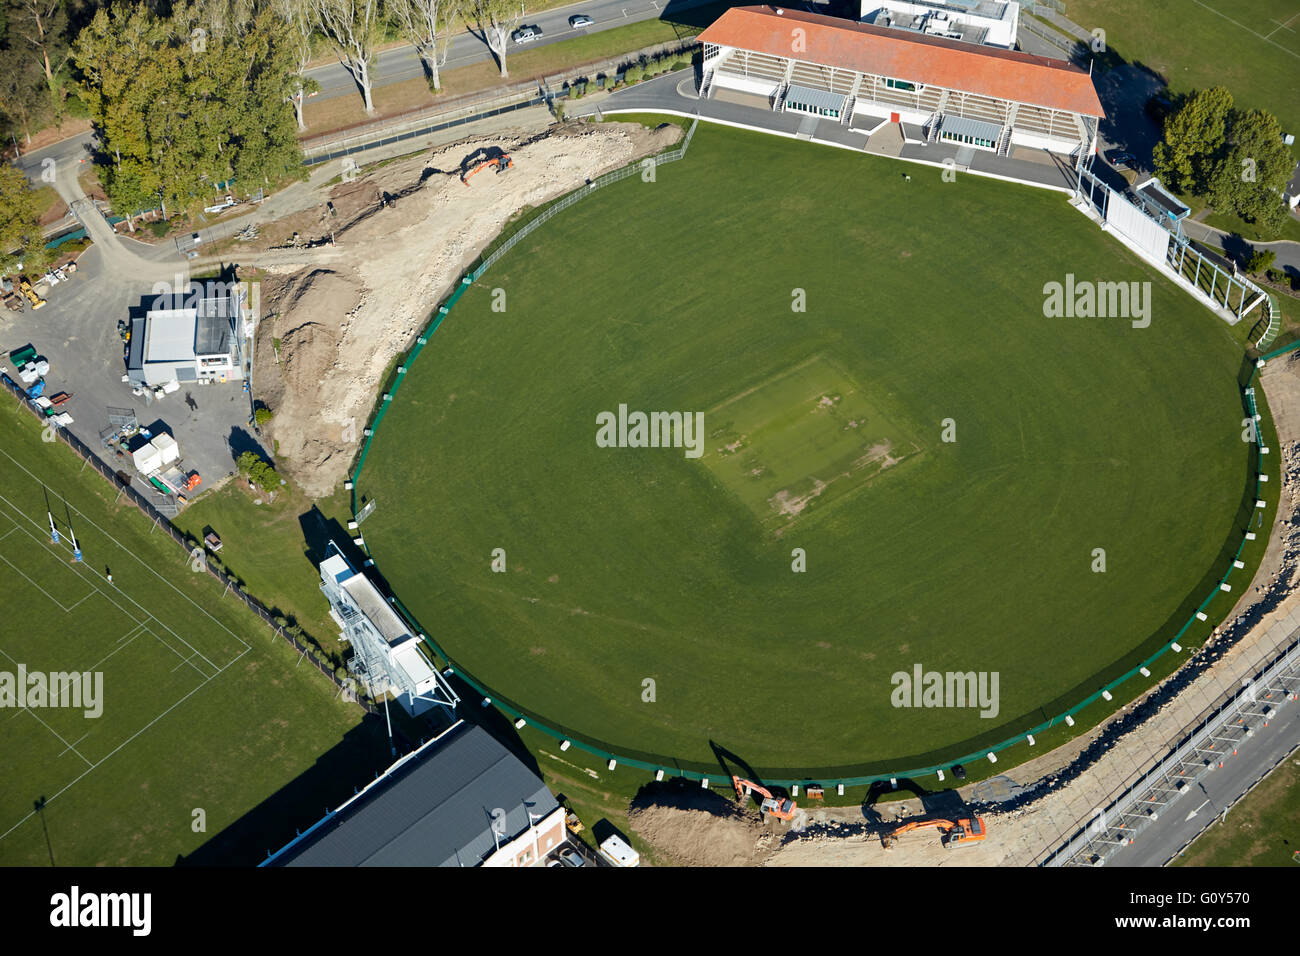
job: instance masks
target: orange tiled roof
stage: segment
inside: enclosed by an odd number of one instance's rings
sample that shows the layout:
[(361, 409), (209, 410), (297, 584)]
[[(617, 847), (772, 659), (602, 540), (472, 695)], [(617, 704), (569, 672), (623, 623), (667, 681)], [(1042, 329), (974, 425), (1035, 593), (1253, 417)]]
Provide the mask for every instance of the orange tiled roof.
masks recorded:
[[(778, 7), (756, 6), (731, 8), (700, 34), (699, 41), (824, 65), (1098, 117), (1105, 117), (1089, 74), (1065, 61), (956, 41)], [(795, 53), (795, 28), (804, 30), (803, 49)]]

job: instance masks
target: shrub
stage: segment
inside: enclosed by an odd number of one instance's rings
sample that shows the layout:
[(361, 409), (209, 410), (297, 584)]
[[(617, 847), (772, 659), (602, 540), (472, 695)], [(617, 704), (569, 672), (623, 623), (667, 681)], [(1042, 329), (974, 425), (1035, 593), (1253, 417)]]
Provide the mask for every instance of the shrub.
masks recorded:
[(1271, 268), (1266, 269), (1266, 275), (1269, 281), (1280, 284), (1286, 280), (1286, 273), (1282, 270)]
[(625, 83), (633, 84), (639, 81), (644, 76), (644, 68), (639, 64), (632, 64), (625, 69), (624, 76)]
[(169, 224), (165, 221), (156, 221), (148, 224), (148, 228), (155, 238), (163, 238), (169, 230)]
[(263, 405), (259, 405), (255, 410), (254, 415), (255, 422), (259, 427), (264, 425), (273, 419), (273, 414), (270, 409)]
[(1277, 255), (1271, 250), (1265, 250), (1253, 249), (1246, 261), (1245, 267), (1246, 271), (1255, 274), (1261, 273), (1271, 267)]

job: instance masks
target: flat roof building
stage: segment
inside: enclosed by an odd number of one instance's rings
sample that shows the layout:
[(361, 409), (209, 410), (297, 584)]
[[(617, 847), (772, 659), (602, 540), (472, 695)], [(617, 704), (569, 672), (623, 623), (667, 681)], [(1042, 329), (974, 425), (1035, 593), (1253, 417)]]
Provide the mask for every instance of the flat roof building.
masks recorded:
[(928, 2), (913, 0), (862, 0), (860, 21), (878, 26), (911, 31), (916, 33), (1009, 49), (1016, 49), (1020, 8), (1018, 3), (992, 0), (935, 0)]
[(185, 291), (155, 297), (144, 315), (133, 318), (127, 358), (128, 375), (131, 385), (152, 387), (171, 382), (185, 383), (234, 381), (244, 378), (241, 340), (246, 334), (242, 294), (238, 286), (211, 280), (205, 283), (191, 283)]

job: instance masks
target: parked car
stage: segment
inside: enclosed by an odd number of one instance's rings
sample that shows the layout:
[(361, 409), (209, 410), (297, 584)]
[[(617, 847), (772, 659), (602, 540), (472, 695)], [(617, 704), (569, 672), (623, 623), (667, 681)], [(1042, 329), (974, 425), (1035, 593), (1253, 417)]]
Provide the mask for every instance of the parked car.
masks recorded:
[(960, 780), (964, 780), (966, 777), (966, 772), (964, 767), (960, 764), (953, 766), (952, 770), (954, 777)]
[(542, 36), (543, 32), (540, 26), (533, 25), (521, 27), (512, 32), (511, 39), (517, 44), (522, 44), (530, 42)]
[(564, 865), (571, 867), (581, 867), (586, 865), (586, 861), (581, 854), (571, 847), (565, 846), (557, 851), (557, 855)]
[(576, 29), (588, 27), (594, 24), (594, 20), (591, 16), (583, 14), (578, 14), (570, 17), (568, 21), (570, 27)]
[(1136, 158), (1130, 153), (1126, 151), (1118, 149), (1112, 149), (1106, 154), (1106, 158), (1115, 169), (1120, 170), (1133, 169), (1136, 165)]

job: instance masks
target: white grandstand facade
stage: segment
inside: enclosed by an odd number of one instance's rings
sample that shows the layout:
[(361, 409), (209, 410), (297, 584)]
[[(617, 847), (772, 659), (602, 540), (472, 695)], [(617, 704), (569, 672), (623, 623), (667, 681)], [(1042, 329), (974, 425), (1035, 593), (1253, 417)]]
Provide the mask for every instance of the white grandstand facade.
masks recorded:
[(754, 107), (811, 114), (869, 135), (890, 123), (899, 124), (906, 142), (942, 142), (1009, 156), (1015, 146), (1069, 156), (1077, 162), (1096, 152), (1098, 124), (1105, 116), (1088, 73), (1064, 61), (945, 38), (776, 7), (731, 8), (700, 35), (704, 51), (700, 96), (725, 99)]
[(429, 661), (422, 650), (423, 638), (412, 633), (372, 581), (353, 567), (332, 540), (320, 565), (321, 589), (329, 602), (331, 616), (340, 627), (342, 640), (350, 644), (354, 653), (350, 667), (372, 697), (378, 698), (389, 692), (411, 715), (419, 715), (435, 706), (455, 709), (460, 698)]

